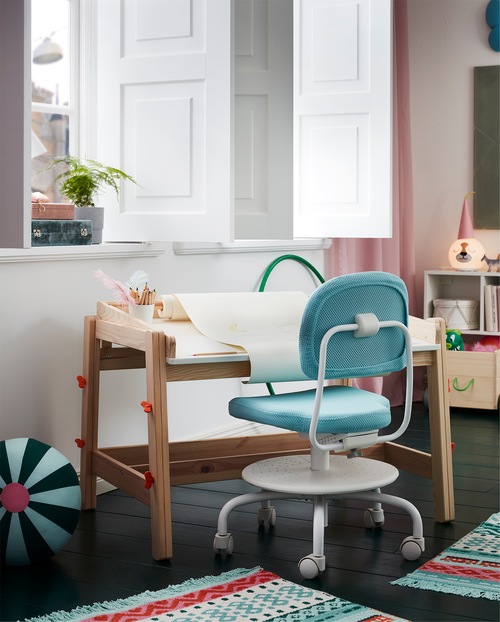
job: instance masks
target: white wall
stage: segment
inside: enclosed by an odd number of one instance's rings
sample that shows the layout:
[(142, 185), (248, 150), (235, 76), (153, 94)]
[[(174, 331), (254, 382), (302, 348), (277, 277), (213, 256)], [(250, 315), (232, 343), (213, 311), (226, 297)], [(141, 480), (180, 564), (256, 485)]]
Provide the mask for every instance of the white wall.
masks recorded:
[[(412, 138), (413, 152), (415, 229), (417, 279), (421, 309), (424, 270), (446, 267), (449, 246), (457, 237), (463, 201), (466, 194), (473, 189), (473, 67), (499, 64), (500, 56), (489, 47), (488, 40), (489, 29), (484, 18), (488, 0), (409, 0), (409, 38)], [(496, 257), (500, 250), (500, 235), (498, 230), (476, 230), (475, 235), (484, 245), (488, 257)], [(473, 210), (473, 198), (468, 199), (469, 207)]]
[[(123, 282), (139, 267), (148, 273), (151, 285), (161, 292), (252, 291), (257, 289), (266, 266), (283, 252), (223, 255), (175, 256), (170, 244), (167, 252), (155, 258), (96, 259), (8, 263), (0, 263), (0, 279), (3, 301), (0, 307), (0, 439), (30, 436), (54, 446), (79, 468), (79, 452), (73, 440), (80, 435), (81, 390), (77, 386), (76, 376), (82, 372), (83, 318), (95, 313), (96, 301), (113, 299), (110, 293), (92, 274), (98, 267)], [(170, 433), (172, 439), (186, 438), (235, 424), (227, 413), (227, 401), (243, 389), (239, 379), (169, 385)], [(145, 416), (140, 404), (145, 397), (144, 371), (133, 371), (102, 373), (101, 410), (105, 415), (100, 426), (102, 445), (134, 444), (146, 441)], [(310, 293), (317, 283), (304, 267), (295, 262), (283, 262), (272, 272), (266, 290), (295, 289)], [(323, 250), (299, 252), (323, 273)]]

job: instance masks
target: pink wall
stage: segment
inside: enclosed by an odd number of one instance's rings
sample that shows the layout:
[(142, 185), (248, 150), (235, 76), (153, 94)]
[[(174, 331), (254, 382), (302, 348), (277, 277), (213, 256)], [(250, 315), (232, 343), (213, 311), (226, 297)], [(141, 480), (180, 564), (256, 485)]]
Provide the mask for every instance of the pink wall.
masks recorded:
[[(489, 0), (409, 0), (409, 39), (412, 139), (413, 150), (416, 261), (419, 308), (422, 308), (423, 270), (447, 267), (447, 251), (457, 235), (464, 196), (473, 189), (473, 67), (493, 65), (500, 63), (500, 55), (489, 47), (488, 36), (490, 30), (483, 17)], [(496, 257), (500, 252), (500, 231), (475, 230), (475, 235), (483, 244), (489, 257)], [(473, 200), (469, 199), (469, 205), (473, 208)]]

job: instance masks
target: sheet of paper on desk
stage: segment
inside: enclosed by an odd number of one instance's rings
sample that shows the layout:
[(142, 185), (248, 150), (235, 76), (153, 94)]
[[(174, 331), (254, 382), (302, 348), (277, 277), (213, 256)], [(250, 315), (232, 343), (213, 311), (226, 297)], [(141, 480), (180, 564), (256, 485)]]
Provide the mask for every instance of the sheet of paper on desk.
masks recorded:
[(166, 322), (162, 324), (155, 324), (155, 328), (162, 328), (166, 334), (176, 339), (176, 357), (171, 361), (174, 365), (178, 359), (184, 362), (194, 356), (202, 356), (207, 357), (210, 355), (216, 356), (218, 355), (239, 353), (247, 355), (245, 349), (238, 346), (225, 344), (210, 338), (200, 332), (190, 320), (178, 321)]
[(300, 368), (298, 341), (300, 322), (308, 297), (302, 292), (239, 292), (231, 293), (180, 294), (160, 297), (164, 308), (159, 314), (167, 319), (190, 320), (201, 333), (210, 339), (230, 345), (243, 347), (248, 353), (251, 364), (251, 373), (250, 382), (273, 382), (306, 379)]

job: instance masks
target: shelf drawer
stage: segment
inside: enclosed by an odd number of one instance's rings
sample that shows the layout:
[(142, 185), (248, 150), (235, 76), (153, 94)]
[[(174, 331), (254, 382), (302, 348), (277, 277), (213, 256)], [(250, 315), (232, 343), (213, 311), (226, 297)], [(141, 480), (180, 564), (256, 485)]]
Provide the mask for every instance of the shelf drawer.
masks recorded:
[(500, 350), (493, 352), (478, 352), (454, 351), (446, 352), (450, 402), (450, 406), (486, 409), (497, 409), (500, 392)]

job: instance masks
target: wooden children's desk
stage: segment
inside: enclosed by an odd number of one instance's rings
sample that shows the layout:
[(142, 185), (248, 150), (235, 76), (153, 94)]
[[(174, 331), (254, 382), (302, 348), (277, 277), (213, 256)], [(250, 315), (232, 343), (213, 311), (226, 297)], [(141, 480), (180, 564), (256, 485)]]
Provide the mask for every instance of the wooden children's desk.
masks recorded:
[[(250, 364), (247, 356), (242, 354), (208, 357), (193, 356), (191, 361), (177, 361), (174, 323), (156, 319), (151, 326), (129, 317), (126, 313), (106, 303), (98, 303), (97, 315), (85, 317), (84, 340), (82, 406), (82, 438), (81, 469), (82, 509), (87, 510), (96, 508), (96, 481), (98, 476), (151, 507), (152, 557), (157, 560), (172, 558), (172, 534), (170, 496), (170, 485), (239, 478), (244, 467), (257, 460), (288, 454), (309, 452), (309, 442), (292, 433), (169, 443), (168, 430), (167, 388), (169, 382), (206, 379), (243, 378), (250, 376)], [(433, 480), (435, 521), (446, 522), (454, 519), (454, 503), (449, 410), (445, 363), (445, 325), (442, 319), (423, 320), (411, 318), (410, 329), (414, 338), (414, 366), (427, 366), (430, 422), (430, 454), (392, 443), (384, 443), (363, 451), (365, 456), (387, 461), (397, 467)], [(100, 373), (104, 371), (146, 368), (146, 392), (144, 408), (147, 413), (148, 441), (147, 445), (103, 448), (98, 446)]]

